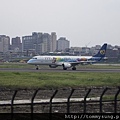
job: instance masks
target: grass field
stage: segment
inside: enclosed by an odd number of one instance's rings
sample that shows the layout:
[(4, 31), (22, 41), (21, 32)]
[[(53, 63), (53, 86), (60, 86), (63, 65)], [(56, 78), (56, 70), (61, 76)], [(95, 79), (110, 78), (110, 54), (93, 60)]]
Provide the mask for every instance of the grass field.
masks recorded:
[(1, 87), (16, 88), (51, 88), (56, 88), (73, 87), (82, 87), (99, 86), (120, 86), (120, 73), (85, 73), (84, 72), (80, 73), (76, 72), (77, 73), (67, 72), (68, 73), (62, 72), (42, 72), (43, 73), (38, 72), (32, 73), (34, 72), (0, 72), (0, 85)]
[[(0, 72), (0, 85), (1, 87), (18, 88), (39, 88), (37, 87), (44, 88), (52, 88), (77, 87), (81, 87), (98, 86), (120, 86), (120, 73), (106, 73), (100, 72), (102, 73), (89, 72), (91, 73), (85, 72), (73, 72), (75, 73), (69, 72), (64, 72), (64, 71), (62, 72), (24, 72)], [(31, 69), (36, 67), (31, 65), (25, 64), (17, 63), (1, 63), (0, 66), (0, 68), (29, 68)], [(92, 68), (99, 69), (104, 68), (109, 69), (107, 68), (114, 69), (120, 69), (120, 66), (106, 65), (87, 65), (85, 66), (78, 66), (77, 69), (84, 68)], [(49, 68), (48, 66), (44, 66), (44, 68)], [(42, 65), (41, 67), (43, 67)], [(61, 67), (60, 69), (62, 69)]]

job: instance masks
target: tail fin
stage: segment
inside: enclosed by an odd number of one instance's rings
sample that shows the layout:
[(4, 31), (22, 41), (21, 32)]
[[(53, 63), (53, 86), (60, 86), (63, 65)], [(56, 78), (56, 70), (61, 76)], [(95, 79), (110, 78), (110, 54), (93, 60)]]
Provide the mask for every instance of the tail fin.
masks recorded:
[(107, 46), (106, 42), (101, 48), (97, 54), (92, 57), (101, 57), (101, 58), (105, 57)]

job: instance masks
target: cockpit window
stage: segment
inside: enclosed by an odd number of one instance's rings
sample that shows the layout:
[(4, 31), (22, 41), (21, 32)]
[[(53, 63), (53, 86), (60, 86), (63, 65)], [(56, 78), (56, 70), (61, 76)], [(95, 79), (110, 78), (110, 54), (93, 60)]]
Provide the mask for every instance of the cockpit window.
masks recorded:
[(38, 59), (35, 57), (31, 58), (34, 59)]

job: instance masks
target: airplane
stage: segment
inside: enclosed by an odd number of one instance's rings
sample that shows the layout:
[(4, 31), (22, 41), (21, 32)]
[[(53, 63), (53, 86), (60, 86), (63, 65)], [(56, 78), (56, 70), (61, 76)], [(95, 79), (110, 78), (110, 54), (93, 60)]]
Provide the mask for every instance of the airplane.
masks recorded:
[(63, 70), (67, 70), (67, 68), (72, 68), (72, 70), (76, 70), (76, 66), (80, 64), (82, 65), (86, 64), (90, 64), (98, 62), (102, 60), (106, 60), (105, 53), (106, 55), (107, 44), (105, 43), (101, 48), (96, 55), (92, 56), (35, 56), (26, 63), (37, 66), (36, 69), (36, 70), (40, 69), (37, 67), (40, 65), (49, 65), (50, 68), (55, 68), (59, 66), (62, 66), (63, 68)]

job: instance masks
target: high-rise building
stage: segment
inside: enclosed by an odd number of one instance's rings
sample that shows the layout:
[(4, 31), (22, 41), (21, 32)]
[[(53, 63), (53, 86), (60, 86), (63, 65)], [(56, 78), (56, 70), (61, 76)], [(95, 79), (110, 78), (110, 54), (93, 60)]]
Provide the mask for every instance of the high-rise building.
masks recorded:
[(10, 37), (5, 35), (0, 35), (0, 52), (1, 52), (5, 53), (9, 51), (10, 43)]
[(12, 38), (11, 44), (12, 42), (11, 46), (11, 50), (20, 51), (22, 50), (22, 45), (20, 37), (15, 37), (17, 38)]
[(64, 37), (60, 37), (57, 42), (57, 50), (62, 51), (63, 51), (67, 48), (69, 48), (70, 44), (70, 42)]
[(44, 46), (44, 54), (46, 52), (50, 52), (51, 44), (50, 45), (51, 41), (51, 35), (47, 34), (49, 33), (44, 33), (43, 36), (43, 41), (42, 42)]
[(40, 54), (41, 52), (41, 46), (43, 33), (32, 32), (34, 33), (32, 33), (33, 45), (33, 49), (34, 49), (36, 54)]
[(11, 40), (12, 45), (17, 45), (18, 47), (21, 43), (20, 37), (15, 37), (17, 38), (12, 38), (12, 42)]
[(55, 32), (52, 32), (51, 35), (51, 47), (50, 52), (52, 52), (56, 51), (57, 40), (57, 36)]
[[(33, 31), (32, 36), (23, 36), (22, 39), (22, 51), (29, 51), (34, 50), (36, 54), (41, 54), (46, 52), (50, 52), (51, 51), (51, 47), (52, 49), (52, 50), (56, 49), (56, 41), (55, 43), (56, 39), (56, 34), (54, 33), (52, 33), (52, 37), (50, 34), (46, 33), (38, 33), (34, 32)], [(52, 47), (50, 46), (54, 46)]]
[(22, 51), (27, 51), (34, 48), (33, 44), (34, 46), (33, 41), (33, 40), (32, 36), (23, 36), (22, 39)]

